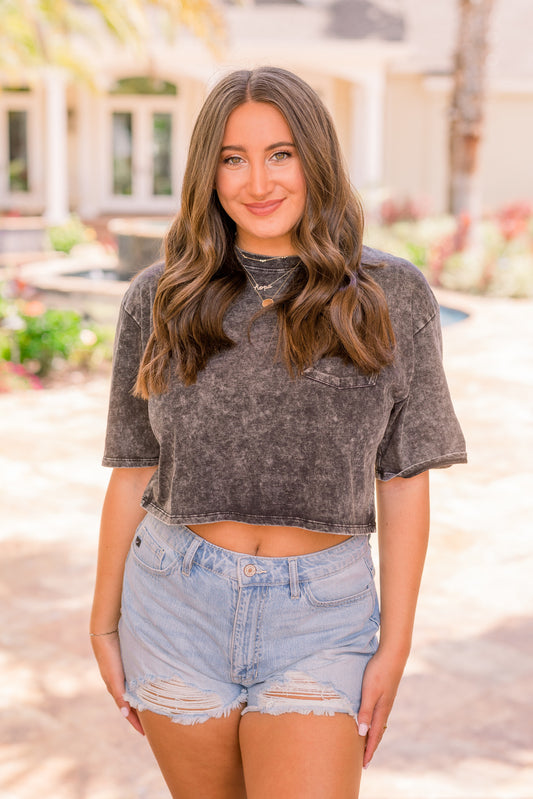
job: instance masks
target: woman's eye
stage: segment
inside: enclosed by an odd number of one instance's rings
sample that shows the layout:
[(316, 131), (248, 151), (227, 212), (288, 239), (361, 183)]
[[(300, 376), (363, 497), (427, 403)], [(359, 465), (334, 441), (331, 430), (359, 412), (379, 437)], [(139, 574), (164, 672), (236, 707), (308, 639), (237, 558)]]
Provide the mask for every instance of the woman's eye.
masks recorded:
[(282, 161), (286, 160), (291, 157), (291, 153), (287, 151), (281, 151), (277, 152), (272, 155), (272, 159), (275, 161)]
[(230, 166), (238, 165), (242, 162), (242, 158), (240, 156), (234, 155), (233, 156), (229, 156), (223, 159), (223, 163)]

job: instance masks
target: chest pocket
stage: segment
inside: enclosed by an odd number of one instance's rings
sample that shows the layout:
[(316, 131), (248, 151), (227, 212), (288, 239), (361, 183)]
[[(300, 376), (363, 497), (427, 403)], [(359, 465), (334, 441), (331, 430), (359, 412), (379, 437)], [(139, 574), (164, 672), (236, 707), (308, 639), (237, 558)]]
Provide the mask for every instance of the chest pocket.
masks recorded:
[(339, 358), (321, 358), (315, 366), (307, 368), (303, 373), (306, 378), (334, 388), (343, 389), (353, 389), (371, 387), (375, 385), (378, 377), (378, 373), (365, 374), (357, 367), (352, 364), (345, 363)]

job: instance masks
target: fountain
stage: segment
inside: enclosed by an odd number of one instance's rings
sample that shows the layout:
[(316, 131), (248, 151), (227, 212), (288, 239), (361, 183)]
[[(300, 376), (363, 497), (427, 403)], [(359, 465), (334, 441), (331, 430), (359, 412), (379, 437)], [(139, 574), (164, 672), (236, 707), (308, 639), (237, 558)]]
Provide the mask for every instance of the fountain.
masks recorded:
[(162, 255), (162, 240), (171, 222), (170, 218), (117, 218), (109, 220), (108, 229), (116, 239), (118, 250), (117, 274), (120, 280), (128, 280), (145, 267), (159, 259)]

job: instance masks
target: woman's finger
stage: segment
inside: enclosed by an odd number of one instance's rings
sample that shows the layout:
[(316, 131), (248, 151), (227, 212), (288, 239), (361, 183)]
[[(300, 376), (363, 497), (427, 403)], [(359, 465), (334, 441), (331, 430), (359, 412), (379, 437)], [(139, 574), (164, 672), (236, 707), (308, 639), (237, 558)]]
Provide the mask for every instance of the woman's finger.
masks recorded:
[(143, 735), (145, 735), (144, 731), (141, 724), (139, 717), (136, 710), (130, 707), (130, 705), (121, 698), (120, 702), (116, 702), (121, 714), (133, 727), (136, 731)]
[(387, 728), (387, 714), (377, 711), (372, 721), (372, 724), (369, 730), (367, 740), (363, 762), (363, 768), (367, 768), (370, 763), (375, 752), (381, 742)]

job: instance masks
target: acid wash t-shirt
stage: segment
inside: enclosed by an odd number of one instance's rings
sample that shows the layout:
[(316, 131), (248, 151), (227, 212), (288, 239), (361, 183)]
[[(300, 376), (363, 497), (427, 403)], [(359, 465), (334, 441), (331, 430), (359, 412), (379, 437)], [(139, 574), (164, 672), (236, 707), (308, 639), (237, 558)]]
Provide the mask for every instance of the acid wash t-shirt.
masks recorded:
[[(466, 462), (465, 442), (454, 412), (442, 365), (439, 307), (421, 271), (404, 260), (365, 247), (362, 262), (371, 268), (371, 275), (384, 289), (397, 342), (394, 364), (371, 376), (333, 356), (319, 360), (301, 376), (291, 379), (284, 364), (274, 361), (277, 338), (276, 313), (267, 309), (253, 325), (248, 339), (249, 320), (261, 307), (259, 297), (250, 284), (228, 310), (223, 326), (237, 346), (211, 358), (194, 385), (186, 386), (173, 375), (167, 392), (146, 401), (131, 396), (139, 364), (151, 331), (152, 306), (163, 264), (149, 267), (132, 282), (123, 299), (116, 336), (104, 464), (111, 467), (158, 467), (144, 493), (141, 506), (158, 518), (169, 524), (196, 524), (230, 520), (252, 524), (291, 526), (334, 534), (368, 534), (375, 530), (374, 481), (416, 475), (428, 469)], [(253, 273), (257, 282), (267, 284), (288, 267), (285, 261), (268, 261)]]

